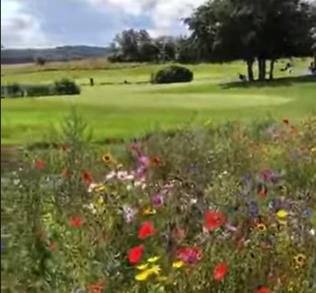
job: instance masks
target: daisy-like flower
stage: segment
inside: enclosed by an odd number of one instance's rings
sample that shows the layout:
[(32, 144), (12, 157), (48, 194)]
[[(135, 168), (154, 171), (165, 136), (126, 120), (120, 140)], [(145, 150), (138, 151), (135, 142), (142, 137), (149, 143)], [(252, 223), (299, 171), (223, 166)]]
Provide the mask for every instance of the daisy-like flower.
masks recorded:
[(121, 181), (123, 181), (127, 180), (128, 174), (128, 172), (126, 171), (118, 171), (117, 174), (117, 179)]
[(299, 254), (295, 256), (294, 259), (295, 264), (296, 268), (302, 268), (306, 263), (307, 258), (306, 255), (302, 254)]
[(105, 178), (107, 179), (105, 180), (110, 180), (116, 177), (116, 175), (117, 175), (115, 171), (112, 171), (108, 173)]
[(145, 239), (156, 234), (157, 232), (157, 231), (154, 227), (151, 221), (148, 221), (144, 223), (143, 224), (139, 230), (138, 235), (138, 237), (141, 239)]
[(113, 162), (113, 158), (112, 158), (111, 154), (106, 154), (102, 156), (102, 159), (105, 164), (109, 164)]
[(138, 212), (138, 210), (129, 206), (125, 205), (124, 207), (123, 205), (123, 216), (125, 220), (127, 223), (131, 223), (135, 217)]
[(217, 265), (216, 265), (214, 269), (213, 275), (215, 280), (218, 281), (222, 281), (224, 278), (228, 270), (227, 264), (226, 263), (222, 263)]
[(261, 231), (263, 231), (261, 232), (266, 231), (267, 228), (265, 224), (261, 223), (258, 223), (256, 226), (257, 230)]
[(144, 246), (142, 245), (135, 247), (131, 249), (128, 253), (129, 264), (134, 265), (140, 262), (142, 258), (144, 251)]
[(207, 210), (204, 215), (204, 226), (209, 230), (215, 230), (220, 227), (226, 223), (226, 219), (224, 215), (220, 212), (222, 211), (215, 211)]

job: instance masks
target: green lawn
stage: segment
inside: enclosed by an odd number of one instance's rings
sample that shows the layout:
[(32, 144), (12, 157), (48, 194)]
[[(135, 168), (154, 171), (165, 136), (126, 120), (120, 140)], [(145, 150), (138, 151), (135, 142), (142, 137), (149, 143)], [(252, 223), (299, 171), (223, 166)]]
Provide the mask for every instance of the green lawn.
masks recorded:
[[(107, 138), (122, 138), (142, 135), (157, 128), (172, 128), (188, 123), (204, 123), (212, 119), (215, 123), (235, 119), (246, 121), (250, 121), (254, 119), (262, 119), (270, 115), (277, 119), (287, 116), (292, 121), (316, 114), (316, 81), (305, 82), (293, 80), (275, 83), (262, 87), (256, 86), (245, 88), (237, 85), (228, 87), (222, 84), (236, 80), (237, 73), (245, 71), (244, 65), (239, 62), (230, 64), (218, 65), (205, 64), (190, 66), (195, 75), (195, 81), (189, 84), (155, 85), (146, 84), (116, 85), (98, 85), (99, 83), (128, 81), (132, 82), (149, 80), (150, 73), (162, 65), (143, 65), (127, 66), (123, 68), (109, 68), (98, 70), (56, 70), (32, 72), (24, 72), (21, 68), (3, 70), (2, 83), (18, 82), (23, 83), (47, 83), (63, 77), (72, 77), (83, 86), (81, 96), (72, 96), (14, 99), (1, 100), (1, 134), (2, 144), (31, 143), (42, 141), (44, 135), (48, 133), (51, 125), (57, 125), (73, 106), (79, 111), (93, 130), (96, 141), (101, 141)], [(306, 72), (309, 60), (296, 60), (294, 75), (300, 75)], [(90, 77), (95, 77), (96, 87), (85, 86), (88, 82)], [(279, 68), (284, 65), (279, 64), (275, 74), (281, 75)]]

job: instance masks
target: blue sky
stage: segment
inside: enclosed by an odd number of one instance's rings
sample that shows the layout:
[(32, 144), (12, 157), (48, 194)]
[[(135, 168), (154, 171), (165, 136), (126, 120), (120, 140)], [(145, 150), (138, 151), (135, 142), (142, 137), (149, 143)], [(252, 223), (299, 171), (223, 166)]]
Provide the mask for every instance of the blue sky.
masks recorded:
[(76, 45), (80, 44), (105, 46), (111, 42), (116, 33), (128, 28), (143, 28), (148, 30), (152, 36), (167, 35), (173, 35), (187, 32), (180, 20), (183, 17), (188, 16), (194, 9), (206, 0), (1, 0), (1, 43), (6, 47), (24, 48), (43, 47), (49, 47), (61, 45)]

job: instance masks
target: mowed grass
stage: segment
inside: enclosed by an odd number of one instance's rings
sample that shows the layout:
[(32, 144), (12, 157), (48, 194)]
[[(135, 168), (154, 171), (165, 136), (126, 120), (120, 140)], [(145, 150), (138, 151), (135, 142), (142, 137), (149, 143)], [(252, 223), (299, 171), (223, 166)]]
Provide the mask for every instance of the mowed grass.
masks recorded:
[[(60, 65), (38, 70), (37, 66), (19, 67), (7, 67), (3, 69), (2, 83), (49, 83), (64, 77), (73, 78), (82, 86), (82, 93), (78, 96), (70, 96), (12, 99), (1, 100), (1, 138), (3, 144), (25, 144), (43, 141), (50, 131), (50, 127), (57, 127), (62, 119), (69, 114), (70, 109), (75, 108), (88, 123), (93, 131), (95, 141), (100, 142), (110, 138), (129, 138), (141, 136), (156, 129), (171, 129), (192, 123), (203, 124), (212, 122), (219, 123), (229, 120), (251, 121), (255, 119), (264, 119), (270, 116), (276, 119), (287, 117), (293, 121), (316, 114), (316, 82), (312, 80), (303, 82), (295, 79), (275, 82), (262, 86), (241, 87), (237, 84), (227, 85), (228, 82), (236, 81), (237, 74), (245, 72), (245, 67), (241, 61), (229, 64), (205, 64), (189, 66), (194, 72), (195, 78), (194, 82), (187, 84), (155, 85), (147, 84), (127, 84), (99, 85), (103, 83), (120, 83), (126, 80), (131, 83), (148, 81), (151, 73), (164, 65), (141, 65), (137, 64), (117, 65), (105, 64), (94, 69), (87, 67), (64, 67), (59, 71)], [(306, 69), (311, 60), (296, 60), (293, 75), (300, 75), (308, 73)], [(286, 77), (288, 73), (281, 73), (280, 68), (285, 64), (279, 63), (276, 70), (277, 77)], [(96, 86), (92, 87), (88, 86), (90, 76), (95, 79)]]

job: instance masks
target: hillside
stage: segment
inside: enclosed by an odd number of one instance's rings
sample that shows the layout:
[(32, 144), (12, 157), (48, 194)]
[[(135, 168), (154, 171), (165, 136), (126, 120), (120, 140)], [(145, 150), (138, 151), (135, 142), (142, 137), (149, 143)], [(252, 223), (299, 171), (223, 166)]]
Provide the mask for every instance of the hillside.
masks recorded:
[(11, 64), (30, 63), (35, 61), (33, 60), (39, 57), (46, 59), (48, 61), (61, 61), (78, 60), (86, 58), (93, 58), (104, 57), (108, 55), (110, 49), (105, 47), (76, 46), (64, 46), (60, 47), (43, 49), (1, 49), (1, 64)]

